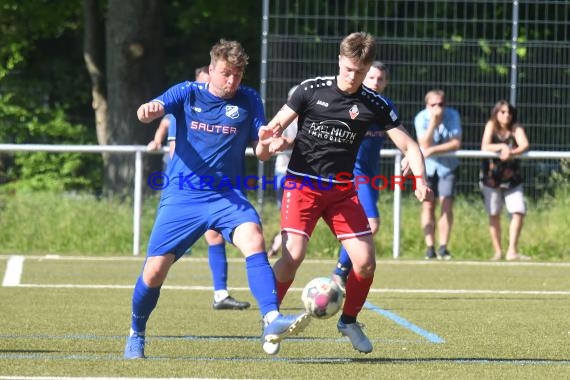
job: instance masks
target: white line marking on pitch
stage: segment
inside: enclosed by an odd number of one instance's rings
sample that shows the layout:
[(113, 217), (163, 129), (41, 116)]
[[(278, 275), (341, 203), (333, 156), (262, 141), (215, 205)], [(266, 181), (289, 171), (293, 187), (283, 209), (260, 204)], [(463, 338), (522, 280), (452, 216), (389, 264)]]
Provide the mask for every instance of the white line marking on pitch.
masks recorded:
[(137, 377), (139, 378), (131, 377), (66, 377), (60, 376), (56, 377), (50, 376), (0, 376), (0, 380), (207, 380), (211, 378), (155, 378)]
[[(570, 267), (570, 262), (537, 262), (527, 261), (523, 262), (517, 261), (504, 261), (500, 262), (490, 261), (466, 261), (461, 260), (441, 262), (442, 261), (409, 260), (379, 259), (377, 265), (422, 265), (420, 266), (429, 265), (474, 266), (514, 266), (547, 267)], [(50, 255), (36, 256), (34, 255), (26, 256), (26, 260), (34, 260), (41, 261), (45, 260), (62, 261), (144, 261), (146, 255), (136, 256), (69, 256), (52, 254)], [(311, 264), (336, 263), (335, 259), (316, 259), (306, 258), (303, 263)], [(193, 262), (208, 262), (208, 257), (190, 257), (184, 256), (179, 260)], [(245, 258), (228, 258), (228, 262), (245, 262)], [(0, 254), (0, 261), (12, 257)]]
[(16, 286), (20, 285), (20, 282), (23, 268), (24, 258), (23, 256), (11, 256), (8, 260), (2, 286), (8, 287), (9, 286)]
[[(386, 288), (371, 288), (369, 293), (400, 293), (417, 294), (415, 293), (432, 294), (499, 294), (522, 295), (562, 295), (566, 296), (570, 295), (570, 291), (561, 291), (507, 290), (461, 289), (408, 289)], [(65, 288), (88, 289), (132, 289), (134, 285), (119, 285), (61, 284), (19, 284), (18, 287), (33, 288)], [(213, 290), (211, 286), (187, 286), (165, 285), (160, 289), (167, 290), (180, 290), (209, 291)], [(251, 291), (247, 287), (233, 287), (229, 290), (236, 291)], [(290, 288), (289, 291), (294, 291), (301, 292), (303, 288)]]

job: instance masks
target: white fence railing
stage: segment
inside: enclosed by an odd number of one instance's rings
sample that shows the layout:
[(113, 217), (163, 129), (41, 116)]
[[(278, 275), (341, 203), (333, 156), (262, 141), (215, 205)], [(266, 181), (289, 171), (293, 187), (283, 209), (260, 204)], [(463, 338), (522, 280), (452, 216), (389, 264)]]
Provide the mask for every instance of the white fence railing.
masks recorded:
[[(52, 145), (30, 144), (0, 144), (0, 152), (43, 152), (66, 153), (103, 153), (134, 154), (135, 174), (133, 194), (133, 255), (140, 255), (141, 221), (143, 174), (142, 154), (156, 154), (161, 152), (149, 152), (146, 146), (142, 145)], [(394, 189), (393, 218), (393, 257), (398, 259), (400, 251), (400, 243), (401, 189), (396, 185)], [(527, 159), (565, 159), (570, 158), (570, 152), (552, 151), (529, 151), (520, 158)], [(469, 158), (480, 158), (497, 157), (497, 154), (487, 152), (468, 150), (462, 150), (442, 155), (447, 156), (453, 156)], [(403, 154), (397, 149), (386, 149), (381, 152), (382, 157), (394, 157), (394, 176), (402, 175), (400, 163)], [(245, 154), (252, 157), (253, 151), (249, 147)]]

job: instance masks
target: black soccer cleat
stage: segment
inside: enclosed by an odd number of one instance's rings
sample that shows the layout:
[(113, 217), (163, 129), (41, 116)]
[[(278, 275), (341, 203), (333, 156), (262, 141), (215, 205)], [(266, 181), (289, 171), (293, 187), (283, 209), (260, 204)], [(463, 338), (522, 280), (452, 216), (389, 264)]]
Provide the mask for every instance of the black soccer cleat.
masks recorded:
[(229, 296), (224, 299), (218, 302), (214, 302), (213, 304), (213, 308), (217, 310), (242, 310), (246, 309), (250, 307), (250, 303), (249, 302), (245, 302), (239, 301), (230, 296)]

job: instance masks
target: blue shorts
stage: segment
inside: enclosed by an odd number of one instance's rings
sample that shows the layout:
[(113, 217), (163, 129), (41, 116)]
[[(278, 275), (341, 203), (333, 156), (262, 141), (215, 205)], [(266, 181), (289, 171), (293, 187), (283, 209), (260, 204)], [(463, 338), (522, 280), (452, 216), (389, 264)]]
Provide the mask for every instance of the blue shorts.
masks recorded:
[(259, 216), (255, 209), (243, 193), (238, 190), (231, 190), (223, 192), (198, 190), (185, 190), (178, 192), (163, 193), (148, 244), (147, 256), (160, 256), (172, 252), (178, 260), (209, 228), (222, 234), (225, 240), (231, 243), (234, 230), (243, 223), (251, 222), (261, 225)]
[(379, 187), (377, 183), (375, 187), (368, 183), (365, 184), (359, 184), (357, 190), (358, 198), (364, 210), (366, 215), (368, 219), (375, 218), (379, 218), (380, 213), (377, 205), (379, 197)]

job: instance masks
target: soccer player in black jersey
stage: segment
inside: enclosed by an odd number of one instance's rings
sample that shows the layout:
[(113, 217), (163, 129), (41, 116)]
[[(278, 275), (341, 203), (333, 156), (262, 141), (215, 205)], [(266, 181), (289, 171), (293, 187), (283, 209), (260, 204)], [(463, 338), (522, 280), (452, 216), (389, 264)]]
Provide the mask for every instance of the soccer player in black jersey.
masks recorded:
[(346, 284), (346, 296), (343, 312), (337, 325), (339, 332), (349, 338), (354, 348), (363, 353), (371, 353), (373, 346), (357, 321), (357, 317), (364, 304), (373, 280), (375, 268), (375, 249), (370, 228), (351, 181), (358, 147), (370, 125), (376, 124), (384, 128), (387, 135), (406, 156), (415, 177), (415, 194), (419, 201), (432, 200), (434, 195), (427, 185), (423, 157), (417, 144), (405, 130), (390, 100), (361, 85), (375, 57), (376, 41), (372, 35), (360, 31), (346, 36), (340, 44), (339, 63), (339, 72), (336, 76), (320, 77), (303, 81), (292, 96), (271, 121), (259, 131), (260, 143), (273, 153), (290, 148), (291, 143), (280, 137), (283, 130), (298, 116), (298, 129), (288, 169), (288, 178), (285, 184), (281, 212), (281, 227), (283, 238), (282, 257), (273, 265), (277, 281), (278, 300), (282, 300), (293, 281), (297, 270), (305, 257), (308, 241), (319, 218), (323, 218), (348, 252), (354, 266)]

